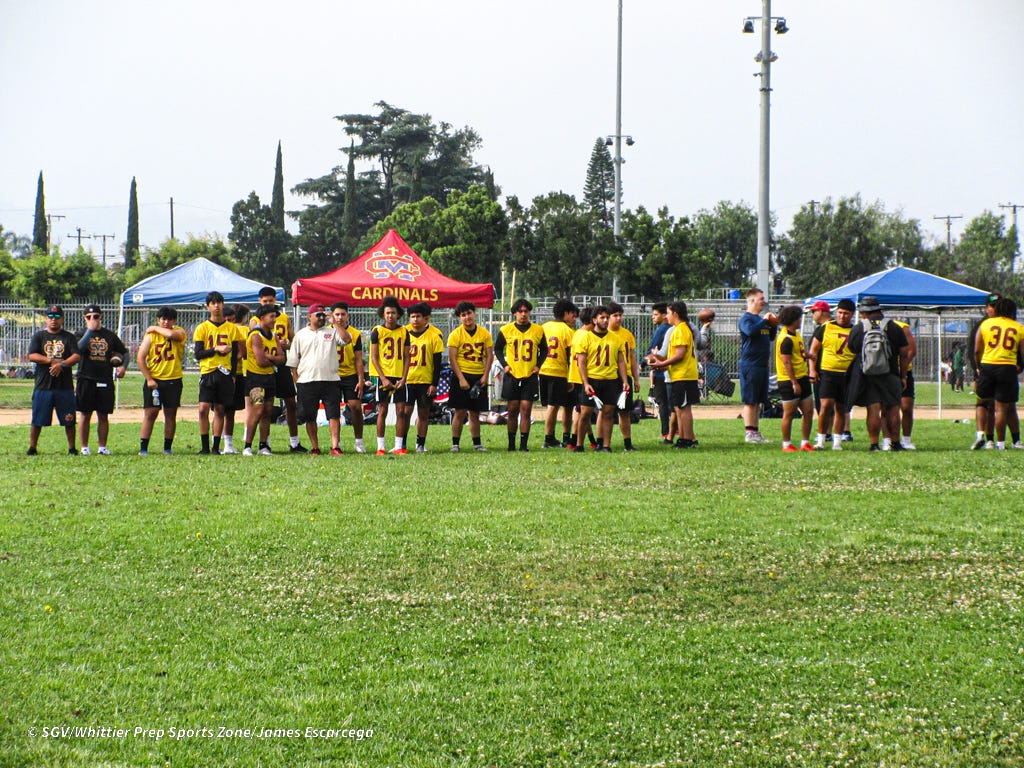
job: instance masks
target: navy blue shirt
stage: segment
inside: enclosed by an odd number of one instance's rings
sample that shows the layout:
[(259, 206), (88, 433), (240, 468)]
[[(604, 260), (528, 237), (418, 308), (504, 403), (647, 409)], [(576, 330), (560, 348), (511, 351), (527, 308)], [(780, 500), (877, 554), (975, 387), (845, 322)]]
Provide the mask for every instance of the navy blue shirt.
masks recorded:
[(739, 361), (740, 367), (768, 367), (772, 350), (772, 343), (777, 333), (777, 327), (769, 325), (766, 318), (749, 312), (745, 312), (739, 317), (738, 326), (741, 337), (741, 349)]
[[(655, 327), (652, 337), (650, 352), (659, 352), (663, 346), (665, 337), (672, 327), (669, 323), (661, 323)], [(653, 372), (653, 381), (663, 381), (665, 376), (664, 369), (655, 369)]]

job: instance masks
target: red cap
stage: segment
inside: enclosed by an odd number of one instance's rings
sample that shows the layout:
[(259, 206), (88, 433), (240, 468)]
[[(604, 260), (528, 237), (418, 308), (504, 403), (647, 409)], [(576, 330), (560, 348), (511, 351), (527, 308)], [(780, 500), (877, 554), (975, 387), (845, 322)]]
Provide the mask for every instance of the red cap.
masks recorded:
[(814, 303), (810, 308), (810, 312), (821, 311), (830, 311), (830, 306), (828, 302), (823, 300), (819, 300)]
[(319, 304), (311, 304), (308, 311), (309, 314), (324, 313), (327, 311), (323, 305)]

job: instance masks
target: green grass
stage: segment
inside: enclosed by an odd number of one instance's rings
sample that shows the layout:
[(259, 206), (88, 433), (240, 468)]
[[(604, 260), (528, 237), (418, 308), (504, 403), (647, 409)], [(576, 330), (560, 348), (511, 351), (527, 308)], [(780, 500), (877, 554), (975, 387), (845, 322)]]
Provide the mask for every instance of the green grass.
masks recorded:
[[(134, 424), (113, 426), (114, 457), (66, 457), (58, 429), (44, 430), (40, 458), (23, 457), (28, 427), (0, 429), (6, 490), (0, 525), (0, 614), (5, 618), (0, 675), (0, 766), (197, 765), (358, 765), (1021, 766), (1024, 752), (1022, 478), (1019, 453), (967, 452), (971, 426), (924, 420), (915, 429), (916, 454), (868, 454), (861, 424), (851, 451), (785, 456), (775, 447), (744, 446), (736, 420), (697, 420), (701, 448), (688, 453), (657, 447), (653, 420), (636, 430), (640, 453), (580, 456), (540, 450), (510, 456), (502, 451), (504, 427), (484, 428), (490, 454), (445, 454), (447, 429), (431, 427), (432, 455), (389, 460), (375, 457), (136, 457)], [(372, 728), (364, 739), (167, 737), (169, 728)], [(165, 729), (164, 737), (41, 739), (44, 725)], [(197, 447), (194, 424), (184, 424), (177, 444), (182, 454)], [(777, 441), (777, 420), (764, 427)]]

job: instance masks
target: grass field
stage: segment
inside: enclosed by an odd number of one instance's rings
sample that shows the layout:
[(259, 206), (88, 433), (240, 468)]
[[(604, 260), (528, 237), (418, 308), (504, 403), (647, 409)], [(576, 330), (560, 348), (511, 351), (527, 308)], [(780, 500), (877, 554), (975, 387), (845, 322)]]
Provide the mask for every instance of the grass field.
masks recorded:
[[(637, 454), (504, 453), (504, 427), (484, 427), (490, 453), (447, 454), (447, 428), (433, 426), (428, 456), (261, 457), (63, 456), (60, 430), (44, 430), (40, 458), (23, 457), (28, 427), (0, 428), (5, 490), (0, 529), (0, 652), (0, 766), (692, 766), (1024, 766), (1024, 564), (1021, 454), (967, 451), (972, 426), (923, 420), (915, 430), (916, 454), (868, 454), (861, 423), (850, 451), (795, 455), (743, 443), (736, 420), (697, 420), (697, 451), (656, 447), (655, 422), (639, 425)], [(135, 448), (137, 425), (114, 425), (111, 445)], [(198, 443), (191, 424), (177, 444), (184, 453)], [(777, 441), (777, 420), (764, 427)]]

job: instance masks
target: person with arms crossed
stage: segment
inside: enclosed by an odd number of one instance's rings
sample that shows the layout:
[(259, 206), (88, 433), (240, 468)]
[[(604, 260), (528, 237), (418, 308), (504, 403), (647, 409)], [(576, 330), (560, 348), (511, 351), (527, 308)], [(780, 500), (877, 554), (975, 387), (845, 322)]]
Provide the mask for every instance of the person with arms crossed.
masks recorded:
[[(280, 365), (275, 368), (275, 396), (284, 400), (284, 412), (289, 433), (290, 453), (306, 453), (307, 449), (301, 443), (298, 433), (298, 427), (295, 383), (290, 370), (286, 365)], [(282, 307), (278, 307), (276, 289), (265, 285), (258, 293), (259, 303), (264, 306), (273, 306), (279, 311), (273, 332), (277, 338), (278, 347), (286, 354), (294, 337), (294, 332), (290, 317)], [(250, 323), (251, 328), (259, 324), (255, 317)]]
[(451, 452), (459, 452), (462, 429), (468, 418), (474, 451), (487, 451), (481, 441), (480, 412), (489, 409), (488, 378), (494, 358), (494, 344), (490, 332), (476, 323), (476, 307), (470, 301), (460, 301), (453, 312), (461, 323), (449, 334), (446, 342), (449, 364), (452, 370), (452, 384), (449, 397), (449, 406), (455, 410), (452, 422), (452, 443)]
[(757, 444), (770, 443), (761, 434), (759, 427), (760, 414), (763, 404), (768, 401), (769, 379), (769, 362), (775, 337), (777, 332), (778, 319), (772, 312), (762, 317), (766, 302), (764, 292), (758, 288), (752, 288), (746, 292), (746, 311), (739, 317), (738, 326), (741, 338), (741, 348), (739, 362), (739, 371), (743, 418), (745, 429), (745, 442)]
[(808, 358), (810, 380), (817, 383), (821, 406), (819, 413), (815, 449), (824, 449), (828, 430), (832, 435), (832, 450), (841, 451), (845, 433), (848, 429), (849, 407), (847, 392), (848, 369), (855, 356), (848, 346), (855, 306), (852, 300), (844, 298), (838, 302), (835, 321), (830, 320), (816, 326)]
[[(199, 403), (198, 416), (201, 444), (200, 455), (219, 454), (225, 409), (234, 399), (234, 376), (232, 372), (237, 366), (236, 359), (242, 359), (246, 338), (238, 327), (224, 318), (224, 297), (219, 291), (211, 291), (205, 299), (209, 317), (193, 331), (194, 355), (200, 366)], [(212, 451), (210, 446), (211, 410), (213, 411), (213, 442)]]
[(376, 400), (378, 408), (376, 425), (377, 455), (386, 455), (385, 430), (389, 404), (393, 402), (396, 406), (395, 441), (391, 454), (403, 455), (407, 453), (405, 442), (409, 425), (408, 414), (398, 407), (408, 402), (407, 378), (410, 364), (408, 330), (398, 322), (404, 313), (397, 299), (393, 296), (386, 296), (378, 310), (378, 316), (384, 321), (372, 329), (370, 339), (371, 375), (378, 377)]
[[(669, 402), (664, 368), (650, 367), (650, 394), (657, 406), (661, 429), (662, 443), (667, 445), (673, 443), (674, 426), (674, 409)], [(664, 302), (659, 302), (652, 305), (652, 321), (655, 326), (647, 356), (648, 360), (652, 359), (652, 355), (660, 354), (666, 338), (673, 331), (668, 319), (668, 304)]]
[(440, 379), (443, 355), (445, 350), (444, 340), (440, 329), (430, 324), (431, 308), (425, 301), (411, 305), (408, 309), (409, 323), (406, 327), (409, 340), (409, 369), (407, 381), (408, 401), (398, 407), (407, 423), (411, 422), (413, 407), (417, 412), (417, 422), (416, 453), (426, 453), (426, 439), (429, 425), (431, 406), (435, 397)]
[(294, 377), (297, 394), (297, 419), (303, 423), (311, 443), (310, 455), (316, 456), (321, 455), (318, 432), (318, 417), (319, 407), (322, 402), (328, 423), (331, 444), (330, 455), (335, 456), (343, 455), (340, 444), (341, 391), (338, 370), (339, 349), (343, 349), (352, 340), (349, 332), (327, 324), (328, 313), (321, 304), (311, 304), (308, 310), (308, 325), (296, 332), (286, 356), (286, 363)]
[(593, 408), (589, 411), (587, 421), (583, 419), (583, 405), (588, 404), (593, 405), (589, 397), (583, 389), (580, 368), (576, 359), (576, 350), (588, 332), (594, 329), (594, 306), (587, 306), (582, 309), (579, 315), (581, 326), (574, 332), (569, 349), (569, 369), (567, 380), (570, 390), (576, 393), (573, 417), (573, 428), (568, 448), (573, 451), (582, 450), (577, 448), (577, 441), (581, 432), (586, 432), (592, 448), (596, 449), (598, 444), (594, 437), (591, 422)]
[(609, 315), (607, 307), (599, 305), (593, 308), (593, 329), (585, 334), (578, 345), (574, 343), (573, 350), (581, 377), (582, 391), (587, 395), (581, 402), (581, 427), (577, 437), (577, 451), (583, 452), (582, 424), (588, 423), (596, 407), (599, 411), (597, 416), (598, 452), (611, 453), (610, 438), (617, 401), (621, 393), (630, 393), (630, 384), (625, 358), (624, 343), (621, 337), (608, 331)]
[(176, 429), (176, 414), (180, 406), (183, 387), (183, 369), (184, 345), (188, 335), (182, 327), (177, 325), (177, 310), (172, 307), (164, 306), (159, 309), (156, 316), (156, 324), (146, 328), (136, 356), (139, 369), (145, 379), (143, 390), (143, 419), (140, 431), (140, 456), (148, 455), (149, 443), (158, 414), (163, 410), (164, 418), (164, 455), (171, 455)]
[(102, 326), (102, 311), (98, 304), (91, 304), (84, 309), (86, 328), (76, 335), (80, 358), (76, 391), (77, 410), (83, 415), (79, 424), (79, 435), (82, 455), (90, 455), (89, 438), (91, 418), (94, 411), (97, 417), (98, 454), (111, 455), (107, 445), (109, 430), (109, 415), (114, 411), (114, 377), (123, 378), (127, 368), (126, 358), (128, 351), (122, 340), (111, 330)]
[(494, 354), (505, 373), (502, 383), (502, 397), (508, 404), (507, 424), (508, 430), (508, 452), (516, 451), (516, 429), (519, 429), (519, 450), (527, 452), (533, 405), (539, 393), (539, 372), (547, 353), (547, 346), (543, 328), (530, 320), (533, 304), (522, 298), (513, 303), (512, 310), (514, 320), (500, 329), (494, 343)]
[[(553, 308), (553, 318), (542, 325), (547, 352), (539, 371), (540, 399), (545, 408), (545, 433), (544, 448), (569, 447), (572, 435), (572, 419), (575, 396), (568, 381), (571, 345), (579, 310), (569, 299), (557, 299)], [(562, 440), (558, 441), (555, 436), (560, 410), (562, 414), (563, 427)]]
[(63, 329), (64, 311), (59, 305), (50, 305), (46, 314), (46, 327), (35, 333), (30, 340), (27, 359), (35, 364), (35, 376), (32, 401), (32, 412), (29, 443), (27, 455), (36, 456), (41, 428), (51, 426), (54, 410), (65, 429), (69, 455), (76, 455), (75, 444), (75, 421), (76, 403), (72, 367), (80, 361), (77, 340), (73, 334)]
[(271, 415), (276, 391), (277, 367), (285, 363), (285, 351), (280, 345), (280, 339), (275, 332), (278, 310), (276, 305), (261, 304), (254, 313), (259, 324), (247, 333), (245, 358), (247, 397), (250, 405), (246, 413), (246, 435), (243, 456), (253, 456), (252, 443), (259, 427), (258, 455), (272, 455), (269, 440)]
[[(233, 358), (234, 395), (232, 401), (225, 406), (223, 425), (221, 436), (221, 453), (227, 455), (233, 455), (238, 453), (233, 444), (233, 437), (235, 425), (235, 415), (239, 410), (243, 411), (242, 425), (244, 431), (246, 420), (246, 394), (244, 358), (245, 348), (243, 344), (240, 348), (243, 358)], [(226, 320), (236, 325), (243, 338), (247, 337), (249, 328), (248, 322), (249, 310), (247, 306), (240, 304), (225, 305), (224, 314)]]

